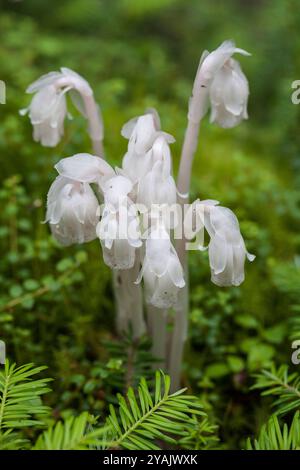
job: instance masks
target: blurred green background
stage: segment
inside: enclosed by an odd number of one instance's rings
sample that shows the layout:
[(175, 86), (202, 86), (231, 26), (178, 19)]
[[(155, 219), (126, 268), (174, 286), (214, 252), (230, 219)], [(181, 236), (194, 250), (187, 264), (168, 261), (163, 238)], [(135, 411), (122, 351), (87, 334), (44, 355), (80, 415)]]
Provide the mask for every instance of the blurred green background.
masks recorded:
[(213, 50), (225, 39), (233, 38), (238, 46), (252, 53), (252, 57), (239, 58), (250, 85), (249, 120), (230, 130), (218, 129), (205, 119), (193, 170), (192, 197), (217, 199), (237, 213), (248, 250), (257, 255), (255, 262), (246, 266), (246, 280), (241, 288), (219, 288), (211, 284), (206, 254), (193, 252), (190, 257), (191, 285), (190, 334), (185, 356), (183, 383), (204, 399), (213, 418), (220, 427), (220, 436), (225, 448), (240, 447), (249, 433), (254, 433), (269, 413), (267, 401), (249, 389), (253, 383), (252, 374), (274, 362), (290, 364), (291, 340), (300, 337), (300, 282), (299, 231), (300, 107), (291, 103), (291, 83), (300, 77), (300, 3), (296, 0), (215, 0), (24, 0), (20, 1), (1, 1), (0, 30), (0, 77), (7, 85), (7, 104), (0, 107), (0, 156), (1, 160), (0, 219), (1, 260), (0, 265), (0, 337), (5, 339), (9, 356), (20, 364), (31, 361), (49, 365), (48, 375), (54, 377), (52, 402), (58, 415), (85, 409), (99, 413), (119, 385), (113, 379), (126, 370), (126, 357), (105, 344), (115, 339), (114, 311), (109, 271), (103, 263), (99, 243), (95, 241), (85, 246), (63, 249), (52, 240), (43, 221), (46, 194), (55, 174), (53, 166), (60, 158), (91, 149), (83, 118), (72, 108), (74, 119), (65, 125), (65, 137), (56, 149), (46, 149), (32, 141), (32, 129), (28, 119), (20, 116), (17, 112), (29, 104), (30, 98), (25, 92), (26, 87), (41, 75), (64, 66), (74, 69), (88, 80), (103, 111), (105, 127), (105, 151), (110, 162), (119, 166), (127, 144), (120, 134), (122, 124), (148, 107), (156, 107), (161, 115), (163, 129), (175, 136), (176, 142), (172, 147), (176, 174), (186, 124), (187, 104), (200, 55), (204, 49)]

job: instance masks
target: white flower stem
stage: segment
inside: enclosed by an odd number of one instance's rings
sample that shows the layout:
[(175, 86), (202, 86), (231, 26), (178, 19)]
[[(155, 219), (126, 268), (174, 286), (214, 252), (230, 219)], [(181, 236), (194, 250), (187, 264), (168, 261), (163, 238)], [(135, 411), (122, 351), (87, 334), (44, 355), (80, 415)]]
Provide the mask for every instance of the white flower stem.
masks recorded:
[(94, 154), (101, 157), (104, 157), (103, 144), (103, 122), (100, 109), (95, 100), (90, 88), (86, 82), (79, 79), (74, 80), (74, 76), (70, 78), (66, 76), (58, 79), (55, 83), (55, 85), (58, 89), (63, 88), (75, 89), (80, 95), (83, 101), (85, 110), (86, 119), (88, 120), (89, 128), (89, 134), (92, 142), (93, 150)]
[(157, 308), (149, 304), (147, 306), (147, 316), (148, 322), (151, 326), (152, 346), (152, 354), (155, 359), (159, 359), (159, 361), (155, 363), (155, 368), (161, 368), (162, 370), (166, 370), (167, 339), (167, 310)]
[(133, 268), (126, 270), (118, 270), (114, 271), (114, 290), (116, 302), (117, 318), (117, 329), (119, 334), (121, 335), (129, 331), (130, 325), (131, 325), (134, 339), (140, 338), (146, 331), (146, 326), (143, 313), (143, 305), (142, 290), (140, 285), (135, 284), (139, 272), (140, 266), (139, 254), (137, 249), (136, 254), (136, 260)]
[(99, 108), (97, 104), (94, 99), (93, 95), (88, 96), (82, 95), (85, 107), (86, 114), (89, 124), (89, 131), (93, 147), (93, 151), (96, 156), (104, 157), (103, 140), (103, 128), (102, 119)]
[[(201, 119), (205, 112), (205, 105), (207, 94), (207, 88), (202, 86), (201, 67), (199, 64), (193, 87), (193, 92), (189, 104), (188, 121), (183, 144), (177, 181), (178, 201), (181, 205), (183, 210), (185, 204), (189, 203), (189, 196), (192, 166), (194, 157), (197, 147)], [(174, 320), (168, 368), (170, 373), (172, 390), (174, 391), (179, 388), (184, 347), (187, 334), (188, 322), (189, 294), (187, 256), (185, 248), (186, 241), (183, 230), (182, 237), (176, 242), (176, 249), (183, 268), (184, 266), (186, 285), (179, 292), (178, 304), (176, 308), (176, 314)]]
[(187, 260), (185, 260), (184, 268), (186, 284), (184, 288), (180, 289), (178, 299), (178, 303), (176, 307), (170, 346), (170, 352), (168, 365), (168, 369), (171, 379), (171, 389), (173, 393), (180, 388), (180, 382), (182, 363), (185, 342), (187, 337), (188, 323), (189, 293), (189, 284), (187, 264)]

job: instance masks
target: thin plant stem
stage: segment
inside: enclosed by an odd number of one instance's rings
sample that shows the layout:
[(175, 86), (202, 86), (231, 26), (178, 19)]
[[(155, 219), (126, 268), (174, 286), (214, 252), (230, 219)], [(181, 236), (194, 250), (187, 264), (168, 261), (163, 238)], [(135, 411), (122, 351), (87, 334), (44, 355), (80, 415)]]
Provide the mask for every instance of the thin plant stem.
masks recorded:
[(152, 337), (152, 354), (155, 359), (158, 359), (158, 362), (155, 362), (155, 368), (161, 368), (162, 370), (166, 370), (167, 339), (167, 310), (157, 308), (151, 305), (147, 305), (147, 317), (152, 329), (151, 333)]
[(126, 270), (120, 270), (114, 271), (114, 290), (116, 302), (117, 318), (117, 330), (120, 335), (126, 333), (129, 329), (131, 324), (133, 333), (133, 338), (136, 339), (142, 336), (146, 331), (146, 326), (143, 313), (143, 303), (142, 290), (140, 285), (135, 284), (136, 279), (137, 279), (140, 266), (140, 258), (138, 250), (136, 252), (136, 259), (133, 268)]
[(99, 107), (95, 101), (93, 95), (87, 96), (84, 95), (83, 98), (86, 114), (89, 124), (89, 131), (92, 143), (93, 149), (94, 154), (103, 158), (104, 157), (103, 140), (103, 129), (102, 120)]
[[(189, 103), (188, 122), (185, 134), (182, 150), (177, 181), (178, 201), (181, 206), (183, 212), (185, 204), (188, 204), (193, 160), (197, 147), (201, 120), (205, 112), (207, 96), (207, 88), (205, 82), (201, 76), (201, 61), (200, 61), (193, 87), (192, 95)], [(180, 290), (173, 326), (169, 359), (169, 371), (171, 378), (172, 390), (176, 390), (180, 386), (180, 381), (184, 344), (186, 339), (188, 326), (189, 290), (187, 256), (185, 247), (186, 241), (183, 229), (181, 238), (177, 240), (176, 249), (180, 260), (185, 272), (186, 286)]]

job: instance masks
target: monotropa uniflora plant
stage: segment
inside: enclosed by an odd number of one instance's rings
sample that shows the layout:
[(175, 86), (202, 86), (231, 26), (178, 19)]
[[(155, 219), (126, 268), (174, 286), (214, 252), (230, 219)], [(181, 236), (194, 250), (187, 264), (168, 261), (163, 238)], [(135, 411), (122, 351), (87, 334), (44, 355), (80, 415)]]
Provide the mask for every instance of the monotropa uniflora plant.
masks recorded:
[(102, 117), (89, 83), (75, 72), (66, 68), (45, 75), (29, 86), (26, 92), (34, 94), (29, 107), (21, 113), (28, 113), (33, 127), (33, 138), (45, 146), (56, 146), (63, 136), (65, 120), (68, 116), (67, 95), (87, 120), (94, 154), (81, 153), (62, 159), (55, 165), (58, 175), (48, 191), (46, 220), (56, 240), (64, 246), (87, 242), (99, 238), (105, 263), (112, 269), (116, 306), (116, 324), (120, 335), (130, 328), (136, 339), (147, 333), (152, 338), (153, 355), (160, 359), (162, 368), (170, 372), (173, 390), (179, 387), (183, 349), (187, 334), (189, 297), (187, 269), (187, 250), (204, 250), (204, 231), (209, 237), (208, 251), (212, 282), (220, 286), (238, 286), (243, 282), (245, 258), (252, 261), (255, 257), (247, 252), (237, 218), (230, 209), (220, 206), (217, 200), (197, 200), (189, 205), (189, 193), (193, 158), (197, 147), (200, 123), (210, 107), (210, 121), (224, 128), (232, 128), (247, 118), (248, 82), (238, 62), (233, 56), (237, 54), (248, 56), (247, 52), (236, 47), (232, 41), (226, 41), (211, 53), (205, 51), (201, 57), (189, 103), (188, 122), (183, 145), (177, 181), (173, 177), (170, 145), (175, 141), (174, 137), (162, 130), (159, 115), (155, 109), (148, 109), (143, 115), (133, 118), (122, 127), (121, 134), (129, 143), (120, 168), (112, 168), (104, 158)]

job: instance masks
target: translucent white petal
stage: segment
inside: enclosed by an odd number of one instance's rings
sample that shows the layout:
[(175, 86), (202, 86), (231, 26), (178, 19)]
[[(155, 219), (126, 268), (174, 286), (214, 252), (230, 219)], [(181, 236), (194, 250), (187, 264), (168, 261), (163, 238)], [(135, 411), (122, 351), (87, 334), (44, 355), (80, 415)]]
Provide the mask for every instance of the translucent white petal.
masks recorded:
[(244, 280), (245, 276), (244, 272), (244, 268), (246, 253), (244, 244), (243, 241), (240, 245), (236, 246), (233, 247), (233, 273), (232, 284), (236, 286), (239, 286)]
[(110, 250), (105, 247), (101, 241), (102, 246), (104, 261), (110, 268), (123, 270), (124, 269), (129, 269), (133, 267), (135, 259), (135, 248), (130, 246), (127, 240), (115, 239), (112, 247)]
[(165, 274), (165, 275), (155, 280), (155, 285), (153, 294), (149, 302), (156, 307), (162, 309), (166, 308), (170, 308), (176, 305), (178, 297), (179, 287), (175, 286), (168, 273)]
[(168, 264), (168, 273), (170, 277), (170, 278), (175, 286), (181, 288), (185, 286), (184, 276), (183, 274), (183, 270), (177, 255), (173, 254), (170, 257)]
[(105, 202), (110, 204), (115, 205), (119, 204), (123, 198), (127, 196), (131, 191), (133, 187), (132, 182), (127, 178), (121, 175), (117, 175), (109, 179), (104, 183), (103, 188)]
[(228, 253), (228, 246), (226, 242), (226, 239), (216, 234), (211, 239), (208, 250), (209, 250), (209, 258), (211, 269), (217, 274), (218, 274), (224, 271), (226, 266)]
[(90, 183), (94, 182), (98, 182), (104, 177), (114, 176), (114, 171), (110, 165), (104, 160), (102, 158), (85, 153), (81, 153), (73, 156), (65, 158), (59, 161), (55, 166), (56, 169), (60, 175), (70, 178), (77, 181)]
[(224, 128), (230, 128), (239, 124), (242, 119), (247, 119), (247, 104), (249, 92), (249, 88), (247, 79), (242, 71), (238, 62), (233, 59), (228, 59), (225, 64), (215, 72), (209, 88), (209, 93), (211, 104), (211, 115), (210, 120), (215, 123)]
[(59, 176), (52, 185), (49, 191), (47, 201), (47, 212), (46, 219), (50, 224), (51, 230), (55, 238), (63, 245), (69, 245), (75, 243), (83, 243), (92, 240), (96, 238), (96, 226), (98, 222), (98, 201), (89, 185), (84, 185)]
[(220, 273), (216, 273), (213, 269), (211, 273), (211, 278), (213, 283), (219, 286), (229, 286), (234, 285), (233, 256), (233, 250), (230, 244), (227, 248), (227, 262), (225, 270)]
[(157, 132), (155, 126), (154, 120), (152, 114), (145, 114), (147, 115), (140, 116), (137, 121), (133, 131), (130, 138), (128, 149), (129, 152), (133, 152), (139, 155), (146, 153), (150, 148)]
[(72, 88), (69, 92), (69, 96), (70, 96), (72, 102), (77, 110), (86, 118), (86, 112), (83, 100), (81, 95), (77, 90), (73, 89)]
[(131, 136), (136, 125), (138, 118), (139, 117), (135, 117), (131, 119), (126, 123), (124, 124), (121, 130), (121, 134), (124, 138), (129, 139), (130, 139)]
[(61, 78), (62, 74), (59, 72), (50, 72), (42, 76), (31, 84), (27, 89), (26, 92), (29, 93), (34, 93), (49, 85), (52, 85), (57, 79)]

